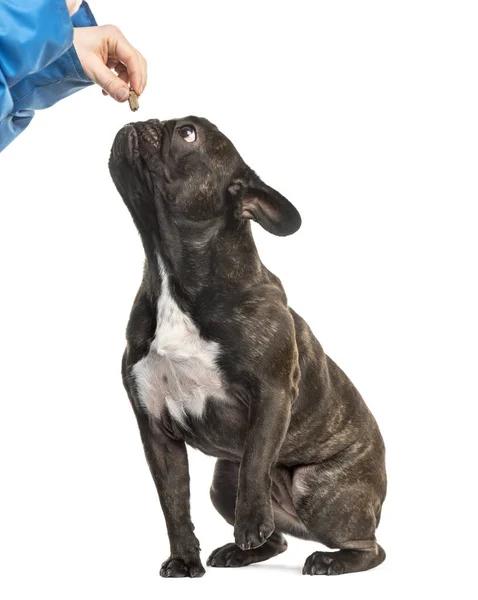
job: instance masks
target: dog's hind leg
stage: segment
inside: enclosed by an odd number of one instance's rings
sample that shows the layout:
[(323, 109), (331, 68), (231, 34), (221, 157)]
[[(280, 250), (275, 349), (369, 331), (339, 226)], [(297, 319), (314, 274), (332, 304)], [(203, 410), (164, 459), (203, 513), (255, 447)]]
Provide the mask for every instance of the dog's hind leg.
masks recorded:
[(302, 574), (319, 575), (334, 575), (368, 570), (381, 564), (385, 559), (385, 552), (376, 542), (375, 531), (378, 524), (384, 492), (380, 493), (380, 486), (370, 481), (348, 481), (347, 475), (337, 470), (338, 479), (334, 477), (331, 470), (324, 469), (319, 465), (313, 465), (296, 470), (293, 487), (294, 503), (298, 514), (310, 533), (311, 538), (331, 548), (339, 548), (334, 552), (317, 551), (310, 555), (305, 562)]
[(308, 557), (303, 568), (302, 574), (317, 575), (336, 575), (356, 572), (368, 570), (381, 564), (385, 559), (385, 552), (377, 543), (372, 550), (354, 550), (344, 549), (332, 552), (317, 551)]
[[(212, 552), (206, 564), (215, 567), (241, 567), (254, 563), (264, 561), (283, 552), (287, 549), (287, 542), (280, 533), (274, 531), (264, 544), (254, 549), (243, 550), (233, 542), (218, 548)], [(235, 514), (235, 507), (237, 492), (239, 468), (239, 464), (219, 458), (216, 463), (213, 481), (211, 488), (211, 500), (218, 511), (228, 523), (234, 526)]]

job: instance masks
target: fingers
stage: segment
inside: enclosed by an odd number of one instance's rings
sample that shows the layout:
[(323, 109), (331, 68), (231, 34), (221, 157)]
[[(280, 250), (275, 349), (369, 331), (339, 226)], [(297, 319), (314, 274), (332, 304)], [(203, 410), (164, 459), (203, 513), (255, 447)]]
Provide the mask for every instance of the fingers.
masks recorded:
[[(117, 27), (113, 26), (107, 26), (109, 56), (118, 59), (126, 68), (131, 87), (138, 95), (142, 95), (147, 82), (147, 65), (146, 61), (139, 51), (132, 46)], [(122, 79), (126, 81), (125, 77), (120, 75)]]
[(131, 87), (139, 96), (143, 92), (147, 82), (147, 64), (141, 53), (132, 46), (117, 27), (109, 25), (107, 26), (78, 28), (74, 28), (74, 43), (78, 56), (86, 75), (104, 89), (102, 90), (119, 102), (123, 102), (128, 99)]
[[(127, 84), (130, 84), (130, 77), (127, 71), (125, 70), (123, 71), (121, 70), (117, 72), (118, 77)], [(134, 90), (134, 88), (132, 85), (131, 88), (132, 86)]]
[[(113, 69), (117, 76), (128, 85), (128, 90), (130, 86), (130, 78), (128, 72), (126, 68), (123, 64), (118, 62), (115, 58), (107, 62), (107, 66), (109, 69)], [(104, 96), (108, 96), (108, 94), (103, 88), (102, 93)]]
[(109, 95), (119, 102), (123, 102), (127, 100), (129, 96), (129, 88), (126, 81), (119, 77), (105, 65), (99, 57), (95, 57), (90, 63), (91, 78), (96, 83)]

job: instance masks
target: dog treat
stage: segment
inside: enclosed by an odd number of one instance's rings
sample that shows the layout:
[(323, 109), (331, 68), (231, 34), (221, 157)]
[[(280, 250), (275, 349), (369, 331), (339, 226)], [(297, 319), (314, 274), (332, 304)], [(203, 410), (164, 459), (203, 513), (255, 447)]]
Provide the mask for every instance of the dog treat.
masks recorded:
[(136, 112), (139, 108), (139, 103), (137, 94), (132, 90), (130, 90), (130, 95), (128, 100), (130, 109), (132, 112)]

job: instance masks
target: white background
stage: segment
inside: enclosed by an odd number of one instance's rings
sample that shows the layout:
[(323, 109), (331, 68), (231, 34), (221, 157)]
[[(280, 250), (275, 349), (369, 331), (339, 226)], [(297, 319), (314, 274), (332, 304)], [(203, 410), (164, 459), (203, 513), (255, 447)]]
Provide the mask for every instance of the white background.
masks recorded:
[[(143, 250), (129, 215), (110, 179), (106, 162), (115, 132), (133, 117), (128, 108), (103, 97), (98, 88), (88, 89), (37, 115), (32, 124), (0, 157), (1, 378), (0, 429), (1, 492), (0, 531), (0, 595), (6, 599), (150, 599), (164, 597), (243, 597), (398, 598), (456, 594), (466, 599), (476, 594), (476, 494), (477, 320), (476, 316), (478, 160), (477, 10), (474, 1), (310, 2), (114, 1), (91, 3), (99, 23), (115, 22), (149, 59), (149, 84), (135, 118), (168, 118), (196, 114), (213, 120), (234, 142), (248, 164), (299, 207), (304, 227), (289, 239), (276, 238), (254, 229), (263, 262), (282, 278), (292, 306), (307, 319), (327, 352), (341, 365), (361, 391), (380, 424), (388, 449), (389, 492), (377, 536), (389, 558), (375, 571), (336, 578), (300, 576), (303, 561), (318, 546), (289, 538), (289, 551), (267, 563), (237, 570), (209, 569), (201, 580), (163, 580), (157, 571), (169, 552), (163, 519), (119, 372), (125, 326), (142, 271)], [(211, 506), (208, 493), (214, 461), (191, 451), (192, 511), (205, 560), (212, 549), (232, 540), (232, 530)]]

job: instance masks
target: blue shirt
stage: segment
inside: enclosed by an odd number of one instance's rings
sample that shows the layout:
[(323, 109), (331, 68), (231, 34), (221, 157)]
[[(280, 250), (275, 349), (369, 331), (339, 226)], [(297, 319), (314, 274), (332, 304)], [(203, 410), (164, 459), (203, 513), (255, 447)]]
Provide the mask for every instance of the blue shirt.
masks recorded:
[(27, 127), (34, 115), (35, 110), (49, 107), (59, 100), (93, 83), (84, 72), (73, 45), (73, 27), (94, 26), (96, 22), (85, 0), (76, 14), (70, 17), (65, 0), (0, 0), (0, 152), (18, 135)]

